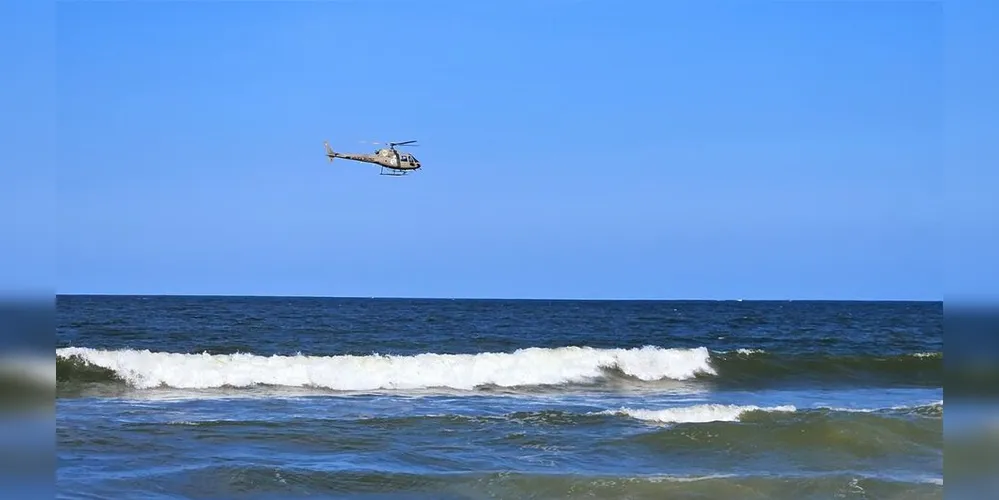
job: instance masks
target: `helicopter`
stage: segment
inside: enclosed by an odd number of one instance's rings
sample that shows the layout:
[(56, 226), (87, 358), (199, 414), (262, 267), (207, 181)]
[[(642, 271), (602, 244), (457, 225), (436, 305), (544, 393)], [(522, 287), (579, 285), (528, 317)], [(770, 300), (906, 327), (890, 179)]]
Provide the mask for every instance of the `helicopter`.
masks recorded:
[(335, 152), (330, 146), (328, 141), (324, 141), (326, 155), (330, 163), (336, 158), (340, 158), (379, 165), (380, 169), (380, 175), (401, 176), (420, 169), (422, 165), (412, 154), (398, 151), (394, 146), (414, 145), (415, 140), (387, 143), (388, 148), (381, 148), (370, 154), (356, 153), (345, 153)]

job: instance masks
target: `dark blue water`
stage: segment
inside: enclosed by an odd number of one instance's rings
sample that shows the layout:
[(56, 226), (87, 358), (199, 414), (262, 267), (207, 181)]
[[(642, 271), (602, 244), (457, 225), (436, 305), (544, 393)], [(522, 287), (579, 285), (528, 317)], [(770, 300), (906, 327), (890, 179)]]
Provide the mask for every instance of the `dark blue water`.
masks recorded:
[(57, 429), (60, 498), (500, 498), (663, 498), (672, 495), (723, 498), (941, 497), (943, 469), (942, 307), (940, 303), (788, 302), (631, 302), (63, 296), (58, 298)]

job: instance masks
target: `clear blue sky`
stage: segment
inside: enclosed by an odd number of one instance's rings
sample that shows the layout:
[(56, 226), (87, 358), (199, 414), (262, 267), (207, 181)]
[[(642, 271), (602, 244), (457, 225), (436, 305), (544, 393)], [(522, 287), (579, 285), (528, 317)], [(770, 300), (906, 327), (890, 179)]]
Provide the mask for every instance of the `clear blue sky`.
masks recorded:
[[(736, 2), (706, 6), (690, 2), (354, 2), (66, 2), (57, 6), (58, 202), (57, 290), (62, 293), (188, 293), (455, 297), (941, 299), (943, 286), (944, 8), (930, 2)], [(403, 178), (379, 177), (377, 167), (345, 161), (325, 162), (322, 141), (344, 151), (369, 151), (364, 141), (410, 141), (425, 170)]]

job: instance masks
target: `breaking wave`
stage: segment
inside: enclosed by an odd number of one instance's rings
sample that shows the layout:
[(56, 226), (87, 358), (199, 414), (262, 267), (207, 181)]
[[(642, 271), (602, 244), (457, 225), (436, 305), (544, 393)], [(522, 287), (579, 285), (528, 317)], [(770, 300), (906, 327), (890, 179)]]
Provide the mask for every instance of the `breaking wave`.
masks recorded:
[[(717, 404), (699, 404), (687, 406), (680, 406), (661, 409), (639, 409), (626, 407), (615, 410), (606, 410), (598, 414), (624, 416), (648, 422), (674, 424), (693, 423), (740, 422), (748, 416), (757, 416), (787, 414), (794, 414), (801, 411), (793, 405), (785, 405), (766, 407), (751, 405)], [(803, 410), (810, 415), (850, 414), (852, 413), (872, 415), (876, 417), (889, 416), (914, 416), (940, 419), (943, 414), (943, 400), (932, 404), (912, 406), (895, 406), (884, 408), (867, 408), (861, 409), (830, 407), (816, 407)]]
[(119, 379), (136, 388), (168, 387), (186, 389), (197, 389), (267, 385), (321, 388), (348, 391), (391, 389), (449, 388), (469, 390), (484, 386), (512, 387), (594, 382), (614, 371), (642, 381), (683, 380), (716, 373), (710, 362), (710, 353), (706, 348), (682, 349), (665, 349), (651, 346), (634, 349), (598, 349), (586, 347), (530, 348), (508, 353), (450, 354), (423, 354), (412, 356), (375, 355), (363, 356), (261, 356), (250, 354), (186, 354), (128, 350), (113, 351), (71, 347), (57, 350), (57, 368), (61, 380), (82, 379)]
[(745, 414), (749, 412), (794, 412), (798, 409), (792, 405), (786, 405), (764, 408), (752, 405), (701, 404), (697, 405), (656, 410), (624, 408), (617, 410), (609, 410), (602, 413), (607, 414), (625, 415), (639, 420), (662, 423), (696, 423), (719, 422), (737, 422)]
[(68, 347), (57, 349), (56, 375), (59, 383), (123, 383), (138, 390), (161, 387), (181, 389), (244, 388), (258, 386), (313, 388), (340, 391), (400, 390), (443, 388), (458, 390), (554, 386), (616, 382), (629, 384), (702, 383), (723, 387), (769, 386), (775, 384), (885, 384), (941, 386), (943, 377), (943, 361), (940, 353), (920, 353), (886, 356), (776, 355), (752, 349), (713, 353), (706, 348), (667, 348), (648, 346), (637, 348), (604, 349), (585, 347), (528, 348), (510, 352), (491, 352), (470, 354), (366, 355), (315, 355), (195, 354)]

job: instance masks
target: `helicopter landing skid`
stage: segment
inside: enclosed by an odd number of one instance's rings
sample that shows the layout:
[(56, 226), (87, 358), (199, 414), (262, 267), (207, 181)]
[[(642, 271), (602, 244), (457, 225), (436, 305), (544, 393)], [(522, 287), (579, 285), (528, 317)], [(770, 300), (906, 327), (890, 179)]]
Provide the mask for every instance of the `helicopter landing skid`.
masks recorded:
[(387, 169), (383, 166), (380, 170), (380, 175), (391, 176), (403, 176), (408, 173), (404, 171), (398, 171), (391, 169)]

